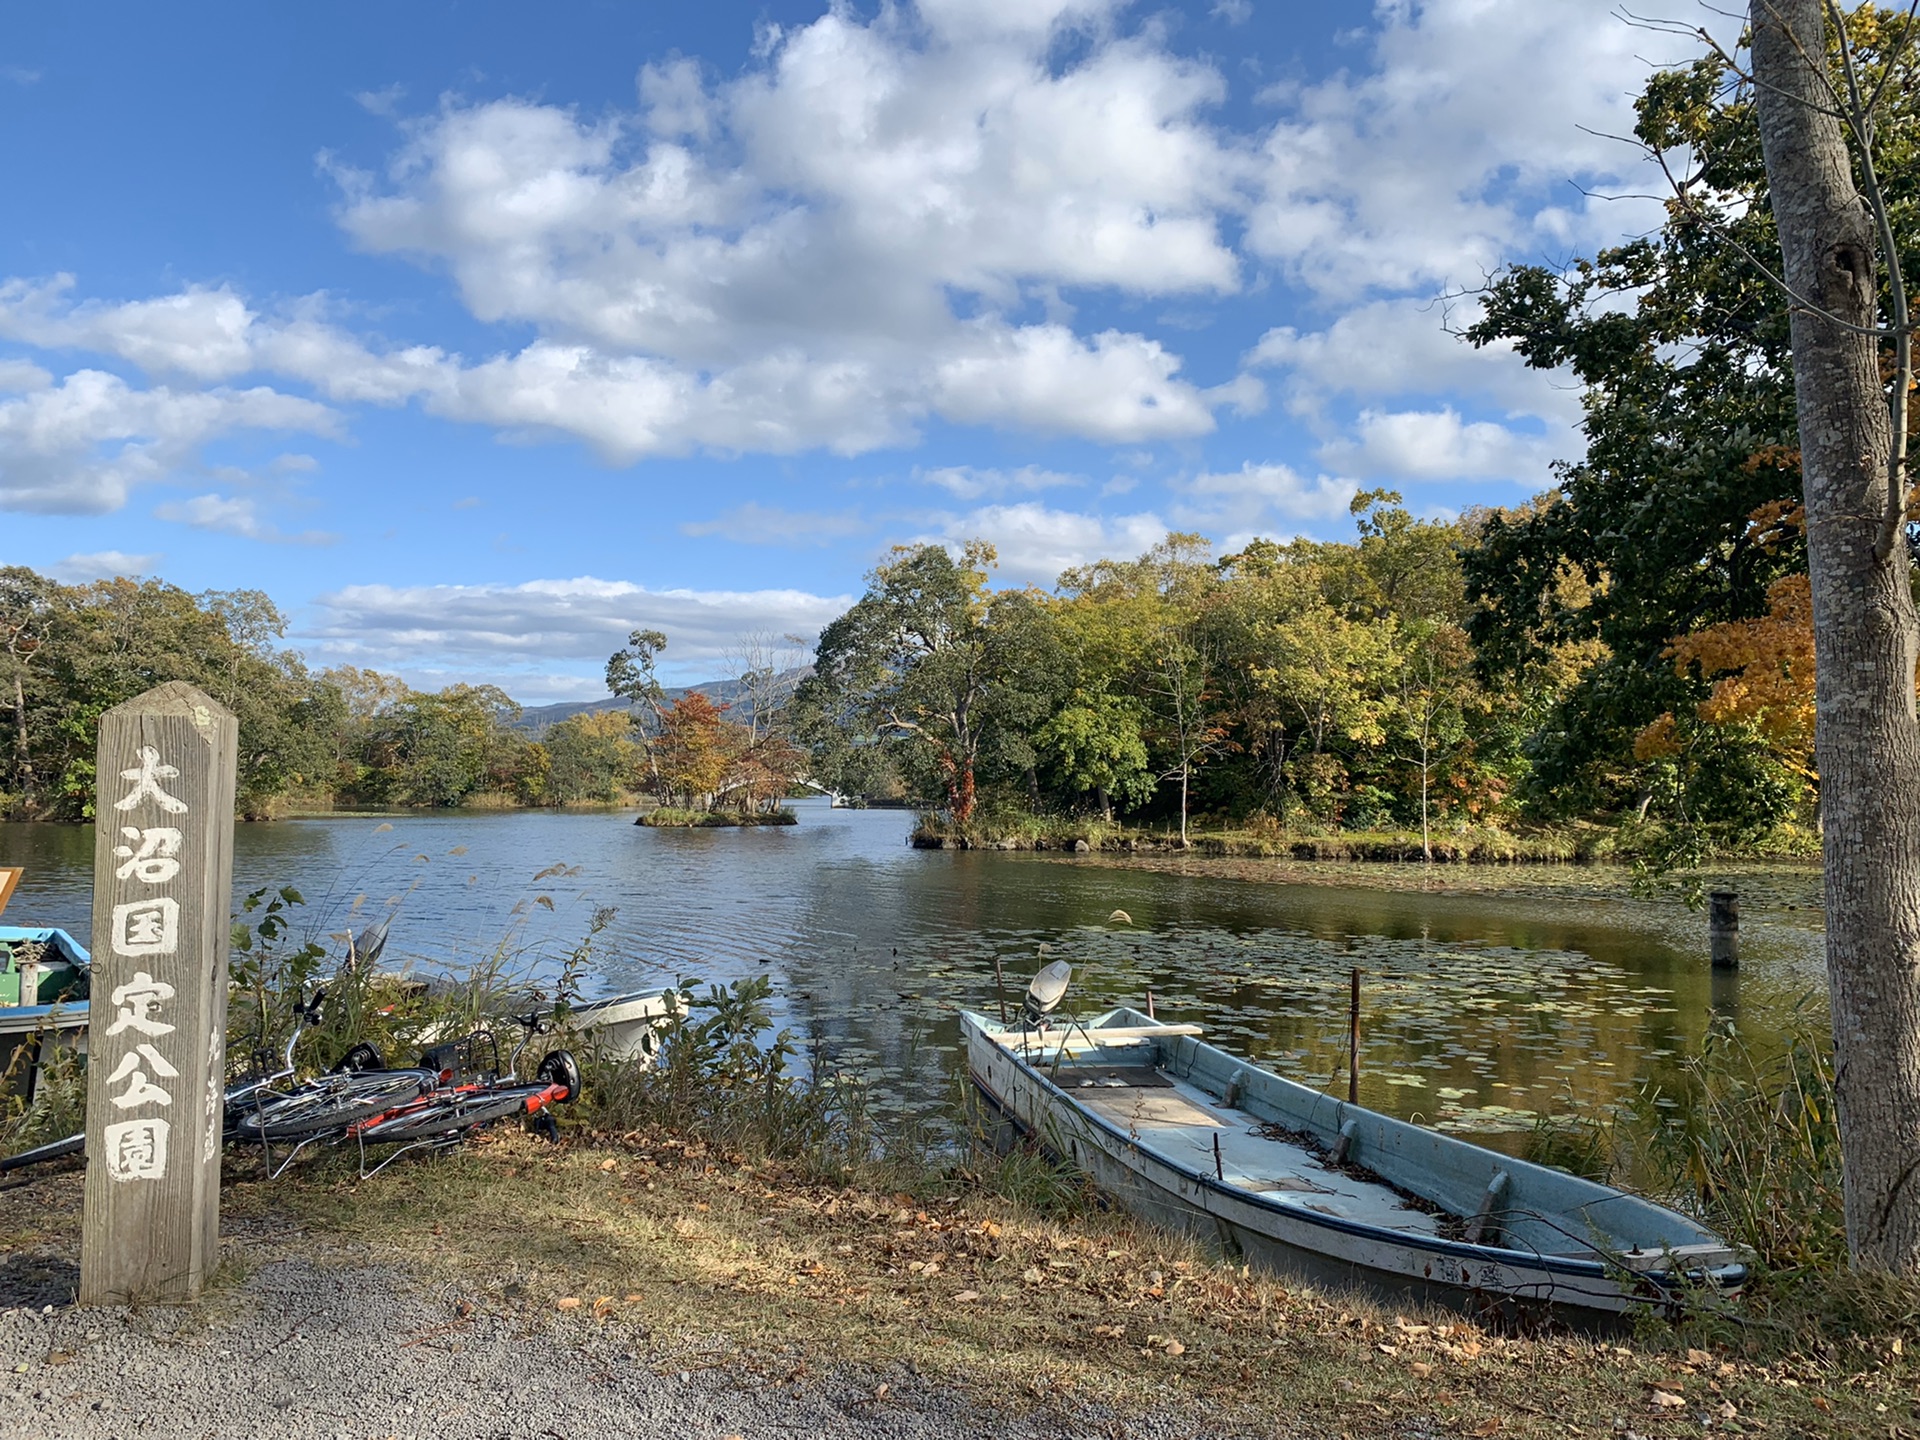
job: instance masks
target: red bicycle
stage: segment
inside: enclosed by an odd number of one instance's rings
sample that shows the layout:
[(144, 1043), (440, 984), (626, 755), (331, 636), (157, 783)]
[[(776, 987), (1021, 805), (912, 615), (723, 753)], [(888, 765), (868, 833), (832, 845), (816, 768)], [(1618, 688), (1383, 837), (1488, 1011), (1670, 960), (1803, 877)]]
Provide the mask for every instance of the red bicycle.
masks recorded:
[[(382, 1074), (409, 1081), (382, 1092), (320, 1088), (250, 1112), (239, 1123), (242, 1138), (293, 1143), (293, 1150), (269, 1173), (280, 1174), (304, 1148), (315, 1143), (354, 1139), (360, 1146), (363, 1179), (412, 1149), (454, 1145), (474, 1128), (518, 1115), (528, 1116), (551, 1140), (558, 1137), (551, 1106), (572, 1101), (582, 1089), (579, 1068), (571, 1053), (561, 1048), (544, 1056), (536, 1069), (534, 1083), (518, 1083), (513, 1077), (528, 1042), (548, 1028), (538, 1014), (516, 1018), (526, 1034), (504, 1069), (498, 1064), (498, 1048), (491, 1033), (484, 1030), (427, 1052), (418, 1067)], [(366, 1161), (366, 1147), (390, 1145), (398, 1147), (369, 1170)], [(491, 1052), (491, 1064), (477, 1064), (482, 1052)]]
[[(370, 1176), (403, 1154), (422, 1147), (443, 1147), (459, 1143), (472, 1129), (522, 1115), (550, 1139), (557, 1139), (557, 1125), (551, 1107), (573, 1101), (583, 1085), (577, 1063), (570, 1051), (558, 1048), (543, 1057), (536, 1068), (533, 1083), (515, 1083), (520, 1056), (533, 1038), (548, 1028), (537, 1014), (518, 1018), (525, 1034), (502, 1075), (487, 1074), (471, 1081), (458, 1081), (461, 1064), (430, 1055), (426, 1062), (441, 1070), (442, 1084), (428, 1093), (376, 1115), (355, 1119), (345, 1127), (345, 1135), (360, 1144), (362, 1176)], [(399, 1146), (369, 1171), (364, 1157), (367, 1146)]]

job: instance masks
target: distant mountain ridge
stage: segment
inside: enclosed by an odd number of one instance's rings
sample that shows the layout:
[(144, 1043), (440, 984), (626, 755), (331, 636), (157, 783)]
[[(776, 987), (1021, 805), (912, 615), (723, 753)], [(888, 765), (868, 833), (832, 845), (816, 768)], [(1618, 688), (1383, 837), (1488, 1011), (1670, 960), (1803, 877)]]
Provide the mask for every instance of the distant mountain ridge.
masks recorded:
[[(633, 711), (638, 708), (631, 702), (609, 695), (601, 699), (582, 702), (560, 702), (546, 705), (522, 707), (518, 715), (507, 722), (510, 727), (522, 731), (537, 741), (554, 725), (576, 716), (606, 711)], [(731, 706), (743, 704), (745, 685), (739, 679), (716, 679), (682, 687), (670, 687), (663, 690), (669, 705), (690, 693), (702, 693), (716, 705)], [(811, 665), (784, 672), (779, 678), (783, 689), (788, 693), (813, 671)]]

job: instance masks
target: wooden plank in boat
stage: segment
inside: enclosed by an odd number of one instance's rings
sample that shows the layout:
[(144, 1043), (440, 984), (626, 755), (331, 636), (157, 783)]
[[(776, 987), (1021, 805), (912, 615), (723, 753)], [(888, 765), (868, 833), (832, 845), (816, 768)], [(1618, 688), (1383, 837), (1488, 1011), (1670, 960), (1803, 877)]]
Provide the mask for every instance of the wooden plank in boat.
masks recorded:
[(1255, 1193), (1296, 1193), (1333, 1194), (1338, 1193), (1326, 1186), (1319, 1185), (1298, 1175), (1282, 1175), (1265, 1178), (1248, 1177), (1237, 1177), (1232, 1182), (1236, 1187)]
[(1166, 1075), (1151, 1066), (1139, 1065), (1089, 1067), (1070, 1062), (1062, 1067), (1056, 1079), (1061, 1088), (1075, 1093), (1090, 1089), (1170, 1089), (1173, 1083)]
[(1180, 1128), (1199, 1127), (1225, 1129), (1226, 1123), (1173, 1089), (1091, 1088), (1072, 1091), (1075, 1101), (1120, 1126)]

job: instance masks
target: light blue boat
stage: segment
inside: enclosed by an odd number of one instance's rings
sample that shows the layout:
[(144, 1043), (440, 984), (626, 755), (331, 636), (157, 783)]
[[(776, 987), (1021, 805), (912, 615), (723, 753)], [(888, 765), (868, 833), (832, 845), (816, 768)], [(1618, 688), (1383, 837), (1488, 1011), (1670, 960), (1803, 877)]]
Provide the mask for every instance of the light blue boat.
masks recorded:
[(1334, 1286), (1350, 1286), (1479, 1313), (1545, 1309), (1569, 1319), (1610, 1321), (1671, 1300), (1678, 1286), (1708, 1286), (1731, 1292), (1747, 1278), (1740, 1252), (1695, 1220), (1636, 1195), (1385, 1116), (1280, 1077), (1201, 1041), (1199, 1026), (1167, 1024), (1128, 1008), (1114, 1009), (1082, 1025), (1031, 1008), (1011, 1024), (968, 1012), (961, 1016), (972, 1083), (996, 1112), (1089, 1175), (1121, 1208), (1215, 1244), (1233, 1258)]

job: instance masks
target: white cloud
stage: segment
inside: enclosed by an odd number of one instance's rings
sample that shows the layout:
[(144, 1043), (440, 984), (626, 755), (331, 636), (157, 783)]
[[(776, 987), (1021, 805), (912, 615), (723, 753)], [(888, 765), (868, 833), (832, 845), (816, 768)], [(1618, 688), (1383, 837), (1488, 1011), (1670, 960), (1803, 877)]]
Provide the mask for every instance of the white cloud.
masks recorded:
[(0, 333), (42, 349), (74, 349), (121, 356), (151, 374), (182, 376), (201, 381), (228, 380), (254, 367), (249, 332), (256, 317), (232, 290), (190, 287), (174, 295), (119, 304), (71, 303), (76, 278), (67, 273), (40, 284), (14, 278), (0, 285)]
[(865, 532), (871, 526), (856, 513), (849, 511), (832, 513), (796, 512), (751, 501), (732, 508), (712, 520), (682, 524), (681, 531), (691, 536), (714, 536), (737, 543), (789, 547), (819, 546)]
[[(471, 313), (520, 337), (496, 354), (357, 335), (326, 294), (256, 304), (226, 285), (113, 304), (78, 298), (71, 277), (0, 283), (0, 335), (44, 351), (92, 351), (138, 366), (162, 389), (81, 371), (56, 385), (37, 365), (0, 359), (0, 507), (109, 510), (128, 489), (194, 462), (200, 445), (243, 425), (330, 431), (331, 411), (274, 391), (202, 388), (234, 384), (247, 374), (289, 378), (322, 401), (417, 406), (517, 442), (575, 439), (612, 464), (693, 452), (855, 454), (910, 443), (938, 424), (990, 426), (1114, 445), (1158, 444), (1208, 435), (1218, 414), (1258, 412), (1266, 387), (1252, 374), (1196, 377), (1167, 339), (1078, 320), (1087, 298), (1155, 303), (1142, 313), (1216, 314), (1229, 297), (1283, 295), (1279, 278), (1306, 289), (1328, 318), (1319, 330), (1281, 324), (1247, 358), (1278, 371), (1287, 403), (1326, 437), (1337, 423), (1330, 400), (1355, 401), (1366, 415), (1324, 452), (1343, 468), (1529, 463), (1525, 436), (1505, 441), (1458, 419), (1451, 439), (1396, 416), (1450, 414), (1439, 406), (1541, 421), (1559, 446), (1572, 432), (1572, 394), (1496, 349), (1479, 354), (1418, 306), (1446, 287), (1475, 283), (1507, 260), (1585, 249), (1658, 219), (1658, 210), (1583, 199), (1570, 182), (1607, 186), (1637, 164), (1633, 150), (1586, 132), (1628, 128), (1647, 35), (1583, 0), (1381, 0), (1356, 44), (1358, 64), (1314, 81), (1274, 87), (1271, 127), (1232, 129), (1219, 109), (1228, 81), (1212, 62), (1175, 54), (1162, 19), (1122, 0), (922, 0), (866, 16), (838, 4), (804, 26), (767, 25), (742, 72), (686, 58), (648, 65), (639, 73), (634, 108), (589, 114), (526, 97), (442, 101), (437, 110), (401, 119), (397, 91), (362, 96), (373, 113), (391, 115), (399, 148), (377, 172), (322, 159), (341, 187), (338, 218), (362, 248), (446, 274)], [(81, 439), (29, 438), (84, 375), (152, 398), (145, 432), (103, 413)], [(1238, 25), (1251, 0), (1216, 0), (1214, 19)], [(1001, 499), (1024, 491), (947, 486), (963, 499)], [(195, 428), (186, 409), (195, 399), (227, 407)], [(1319, 503), (1312, 484), (1272, 513)]]
[(1084, 477), (1051, 471), (1029, 464), (1012, 470), (966, 466), (954, 466), (914, 472), (913, 479), (937, 486), (964, 501), (1053, 488), (1083, 486), (1086, 482)]
[(1052, 586), (1062, 571), (1103, 558), (1132, 557), (1143, 553), (1166, 536), (1169, 526), (1152, 512), (1112, 517), (1052, 509), (1037, 502), (985, 506), (968, 512), (937, 517), (938, 533), (920, 538), (954, 545), (981, 538), (995, 545), (999, 560), (998, 582)]
[(1630, 133), (1633, 98), (1647, 75), (1649, 34), (1588, 0), (1428, 0), (1378, 5), (1370, 69), (1344, 70), (1326, 80), (1276, 91), (1284, 115), (1265, 142), (1264, 194), (1249, 219), (1249, 246), (1331, 301), (1354, 302), (1373, 290), (1433, 292), (1446, 286), (1475, 283), (1510, 259), (1560, 255), (1660, 223), (1657, 204), (1589, 204), (1573, 186), (1578, 181), (1610, 185), (1642, 164), (1635, 149), (1593, 132)]
[(285, 533), (261, 515), (257, 501), (251, 497), (231, 497), (209, 492), (183, 501), (163, 503), (154, 510), (155, 518), (204, 530), (258, 541), (321, 545), (333, 543), (338, 537), (326, 532), (310, 530), (294, 534)]
[[(392, 668), (474, 660), (484, 665), (526, 667), (541, 674), (564, 661), (602, 663), (637, 628), (658, 628), (670, 638), (664, 661), (678, 672), (722, 658), (741, 636), (752, 633), (813, 634), (852, 603), (851, 596), (825, 597), (795, 590), (730, 591), (654, 590), (632, 583), (583, 577), (569, 580), (537, 580), (516, 585), (350, 586), (319, 598), (320, 620), (305, 633), (327, 659)], [(473, 668), (455, 663), (450, 668), (467, 675)]]
[(1304, 522), (1340, 518), (1348, 513), (1348, 505), (1358, 488), (1354, 481), (1322, 475), (1310, 481), (1285, 464), (1248, 462), (1235, 472), (1202, 472), (1174, 485), (1183, 502), (1173, 510), (1173, 518), (1182, 528), (1206, 530), (1217, 538), (1253, 534), (1294, 534)]
[(116, 550), (72, 554), (47, 568), (53, 578), (69, 584), (77, 584), (123, 576), (138, 576), (153, 573), (165, 557), (159, 553), (129, 553)]
[(17, 394), (46, 389), (51, 386), (53, 379), (51, 373), (42, 367), (26, 360), (14, 358), (0, 359), (0, 393)]
[(67, 514), (99, 514), (121, 507), (133, 486), (162, 478), (193, 461), (203, 445), (237, 430), (258, 429), (333, 434), (338, 430), (334, 413), (320, 404), (265, 388), (182, 391), (163, 386), (138, 391), (113, 374), (89, 369), (73, 372), (60, 382), (0, 401), (0, 508)]
[(1480, 480), (1503, 479), (1543, 489), (1552, 483), (1551, 461), (1571, 455), (1565, 434), (1529, 435), (1490, 421), (1468, 422), (1450, 407), (1436, 411), (1361, 412), (1354, 437), (1322, 447), (1321, 459), (1353, 475), (1388, 481)]
[(1200, 434), (1213, 429), (1211, 412), (1197, 389), (1173, 377), (1181, 361), (1155, 341), (1107, 330), (1085, 343), (1063, 326), (1045, 325), (1014, 328), (985, 324), (974, 331), (975, 342), (939, 362), (934, 377), (935, 405), (946, 418), (964, 423), (1010, 423), (1036, 431), (1080, 435), (1118, 443)]
[[(446, 267), (477, 317), (535, 325), (542, 339), (427, 390), (429, 407), (459, 418), (582, 436), (616, 461), (692, 447), (777, 451), (823, 446), (849, 454), (910, 439), (923, 417), (1069, 433), (1111, 442), (1206, 433), (1215, 401), (1176, 376), (1181, 360), (1139, 334), (1078, 335), (1062, 323), (1018, 324), (1009, 312), (1062, 286), (1097, 286), (1135, 295), (1228, 294), (1240, 286), (1240, 265), (1219, 226), (1244, 180), (1247, 156), (1201, 117), (1225, 92), (1214, 69), (1169, 53), (1153, 30), (1125, 37), (1107, 21), (1115, 5), (928, 4), (862, 21), (839, 9), (793, 31), (772, 30), (764, 65), (735, 80), (711, 85), (691, 60), (646, 68), (640, 79), (641, 112), (587, 120), (563, 108), (514, 99), (445, 107), (408, 127), (406, 146), (381, 178), (336, 166), (343, 188), (342, 224), (363, 247)], [(1074, 59), (1054, 64), (1063, 27), (1082, 31)]]
[(1284, 369), (1291, 408), (1300, 415), (1319, 416), (1329, 399), (1337, 397), (1376, 402), (1414, 397), (1469, 396), (1513, 415), (1528, 415), (1571, 426), (1580, 416), (1579, 390), (1570, 377), (1529, 370), (1506, 341), (1478, 349), (1461, 340), (1459, 332), (1480, 318), (1477, 307), (1468, 302), (1448, 307), (1438, 302), (1412, 298), (1375, 301), (1349, 310), (1323, 330), (1304, 333), (1286, 325), (1268, 331), (1246, 358), (1247, 364)]

